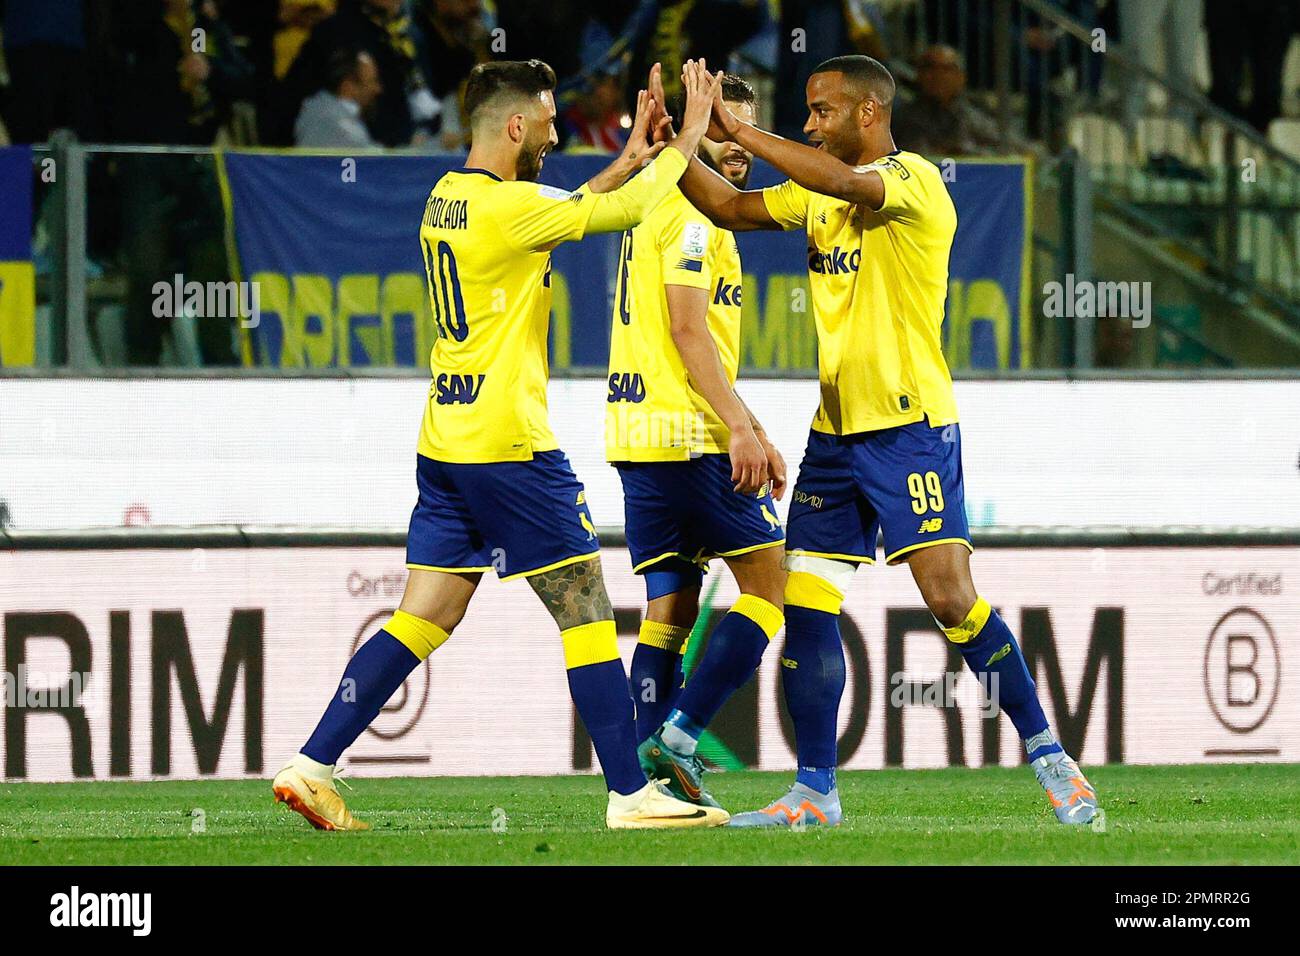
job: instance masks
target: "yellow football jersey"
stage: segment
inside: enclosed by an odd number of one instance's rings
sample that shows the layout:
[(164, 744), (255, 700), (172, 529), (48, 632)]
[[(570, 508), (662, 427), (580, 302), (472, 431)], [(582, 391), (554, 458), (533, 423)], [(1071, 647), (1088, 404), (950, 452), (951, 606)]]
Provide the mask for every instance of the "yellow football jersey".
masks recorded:
[(958, 421), (950, 374), (942, 352), (941, 332), (947, 288), (949, 256), (957, 222), (955, 208), (937, 167), (913, 152), (896, 151), (866, 167), (880, 172), (885, 188), (884, 204), (878, 211), (809, 191), (790, 180), (762, 191), (768, 212), (784, 229), (805, 228), (808, 236), (808, 269), (818, 348), (821, 403), (811, 427), (823, 433), (842, 435), (899, 426), (927, 418), (933, 427)]
[(430, 355), (432, 381), (419, 440), (419, 454), (441, 461), (464, 463), (530, 460), (534, 453), (558, 447), (547, 416), (547, 337), (551, 301), (550, 252), (559, 242), (582, 238), (593, 208), (592, 197), (526, 181), (503, 181), (487, 171), (461, 168), (444, 174), (431, 190), (419, 233), (433, 313), (439, 336)]
[(674, 285), (705, 289), (709, 295), (707, 323), (730, 383), (736, 380), (741, 322), (741, 262), (733, 233), (715, 226), (691, 205), (679, 189), (674, 189), (641, 224), (623, 234), (613, 314), (606, 410), (606, 448), (608, 461), (679, 461), (701, 454), (728, 451), (729, 430), (692, 386), (672, 336), (665, 286)]

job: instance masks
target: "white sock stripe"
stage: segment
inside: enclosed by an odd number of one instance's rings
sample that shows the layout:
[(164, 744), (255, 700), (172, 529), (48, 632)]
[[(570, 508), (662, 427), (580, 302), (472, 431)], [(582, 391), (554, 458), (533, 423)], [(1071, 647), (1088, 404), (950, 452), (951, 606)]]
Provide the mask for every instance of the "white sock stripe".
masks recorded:
[(857, 569), (855, 564), (849, 562), (798, 553), (789, 553), (784, 560), (784, 566), (787, 571), (808, 573), (827, 581), (842, 594), (846, 594), (853, 576)]

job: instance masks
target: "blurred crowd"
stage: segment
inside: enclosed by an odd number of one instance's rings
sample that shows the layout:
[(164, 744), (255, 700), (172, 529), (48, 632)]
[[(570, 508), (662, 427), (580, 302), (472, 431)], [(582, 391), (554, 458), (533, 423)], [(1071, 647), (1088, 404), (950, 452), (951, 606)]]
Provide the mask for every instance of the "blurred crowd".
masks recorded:
[(577, 146), (611, 151), (622, 147), (630, 68), (641, 70), (666, 40), (724, 61), (732, 51), (764, 30), (777, 28), (768, 0), (227, 0), (0, 0), (4, 69), (0, 71), (0, 113), (10, 142), (42, 142), (57, 128), (71, 128), (83, 141), (206, 145), (225, 135), (240, 144), (353, 148), (375, 146), (454, 151), (467, 145), (460, 95), (473, 65), (492, 58), (544, 58), (563, 80), (563, 136)]
[[(994, 142), (987, 99), (976, 109), (965, 88), (989, 93), (994, 85), (990, 37), (996, 21), (996, 0), (0, 0), (0, 141), (37, 142), (64, 126), (86, 141), (202, 145), (226, 135), (237, 144), (354, 148), (368, 146), (455, 150), (467, 145), (460, 95), (471, 67), (487, 59), (540, 57), (561, 76), (561, 136), (567, 147), (617, 151), (623, 140), (635, 83), (652, 61), (664, 61), (670, 84), (680, 59), (690, 54), (770, 79), (772, 94), (767, 117), (782, 134), (798, 136), (804, 118), (803, 87), (814, 63), (848, 51), (869, 53), (902, 68), (904, 103), (916, 109), (898, 111), (907, 148), (946, 153), (981, 151)], [(1100, 29), (1139, 63), (1173, 83), (1195, 88), (1263, 131), (1282, 111), (1285, 54), (1300, 23), (1300, 0), (1044, 0), (1091, 30)], [(1013, 3), (1010, 42), (1014, 86), (1025, 93), (1018, 128), (1031, 139), (1047, 138), (1061, 111), (1057, 89), (1068, 72), (1076, 89), (1097, 98), (1108, 85), (1114, 113), (1129, 123), (1152, 106), (1142, 84), (1103, 84), (1102, 57), (1081, 58), (1056, 28)], [(1194, 75), (1196, 63), (1208, 62), (1208, 77)]]
[[(1133, 131), (1139, 119), (1160, 112), (1177, 119), (1181, 102), (1134, 78), (1035, 10), (1053, 7), (1169, 84), (1195, 90), (1262, 131), (1273, 125), (1300, 82), (1285, 72), (1286, 55), (1300, 22), (1300, 0), (1046, 0), (1034, 5), (994, 0), (0, 0), (0, 142), (41, 143), (63, 128), (87, 143), (401, 149), (452, 153), (468, 147), (462, 90), (473, 65), (492, 59), (544, 58), (557, 71), (560, 147), (570, 151), (618, 151), (630, 126), (629, 108), (650, 64), (661, 61), (670, 97), (683, 59), (691, 55), (748, 77), (759, 91), (759, 122), (787, 137), (803, 139), (806, 81), (817, 62), (848, 52), (868, 53), (886, 62), (901, 81), (893, 128), (898, 146), (936, 157), (1062, 147), (1071, 116), (1083, 111), (1114, 118)], [(117, 276), (123, 293), (105, 293), (106, 308), (121, 310), (126, 361), (150, 365), (165, 359), (166, 329), (150, 312), (149, 290), (159, 277), (181, 272), (200, 281), (230, 276), (212, 159), (196, 154), (97, 153), (88, 166), (90, 278)], [(237, 362), (234, 338), (216, 323), (203, 323), (197, 348), (206, 365)], [(999, 129), (998, 44), (1006, 51), (1013, 94), (1009, 129)], [(45, 231), (37, 224), (35, 248), (38, 275), (48, 272)]]
[[(467, 146), (460, 94), (474, 64), (493, 58), (543, 58), (560, 76), (561, 143), (565, 148), (616, 151), (623, 144), (636, 83), (653, 61), (663, 61), (670, 90), (684, 56), (704, 56), (712, 63), (769, 79), (774, 90), (767, 117), (785, 134), (799, 136), (805, 113), (802, 89), (811, 64), (849, 50), (885, 57), (917, 53), (891, 36), (890, 14), (917, 12), (923, 18), (943, 17), (957, 0), (0, 0), (4, 66), (0, 71), (0, 116), (11, 142), (42, 142), (55, 130), (66, 127), (88, 142), (207, 145), (224, 139), (239, 144), (344, 148), (375, 146), (446, 151)], [(994, 142), (990, 124), (965, 98), (964, 55), (948, 44), (921, 53), (917, 64), (917, 115), (909, 127), (915, 147), (954, 153), (984, 149)]]

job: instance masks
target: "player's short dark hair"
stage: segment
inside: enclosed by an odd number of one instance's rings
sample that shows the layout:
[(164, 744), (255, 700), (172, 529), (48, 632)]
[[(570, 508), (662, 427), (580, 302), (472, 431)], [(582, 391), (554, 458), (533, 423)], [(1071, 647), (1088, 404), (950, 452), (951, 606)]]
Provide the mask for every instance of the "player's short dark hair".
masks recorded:
[[(757, 108), (757, 95), (752, 85), (742, 77), (734, 74), (727, 73), (723, 75), (722, 88), (722, 97), (725, 102), (745, 103)], [(685, 97), (681, 94), (671, 97), (667, 108), (673, 119), (674, 127), (680, 128), (685, 106)]]
[(534, 97), (541, 92), (554, 90), (557, 82), (556, 75), (550, 66), (536, 58), (525, 61), (494, 61), (478, 64), (470, 71), (465, 92), (465, 109), (471, 120), (482, 106), (500, 98), (523, 99)]
[(890, 71), (876, 59), (863, 55), (845, 55), (831, 58), (818, 65), (813, 73), (841, 72), (861, 98), (872, 97), (888, 110), (891, 106), (896, 92), (896, 83)]

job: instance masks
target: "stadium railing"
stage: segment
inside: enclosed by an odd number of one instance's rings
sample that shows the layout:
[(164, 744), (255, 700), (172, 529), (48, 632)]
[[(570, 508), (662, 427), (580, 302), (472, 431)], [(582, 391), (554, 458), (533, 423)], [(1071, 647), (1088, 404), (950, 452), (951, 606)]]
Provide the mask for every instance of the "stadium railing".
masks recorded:
[[(1080, 22), (1048, 0), (970, 0), (959, 5), (923, 3), (905, 6), (896, 25), (907, 49), (918, 52), (934, 41), (951, 44), (964, 55), (974, 96), (996, 117), (1004, 146), (1037, 140), (1051, 153), (1074, 161), (1090, 181), (1096, 230), (1126, 253), (1140, 243), (1156, 251), (1147, 267), (1169, 271), (1250, 322), (1258, 335), (1292, 349), (1300, 347), (1300, 163), (1244, 121), (1218, 107), (1196, 88), (1174, 82), (1147, 66), (1135, 51), (1138, 43), (1155, 43), (1157, 38), (1109, 38), (1097, 24)], [(1167, 328), (1215, 358), (1213, 345), (1176, 320)], [(1097, 273), (1115, 272), (1125, 261), (1097, 255)], [(1064, 184), (1072, 172), (1069, 163), (1062, 169)]]

